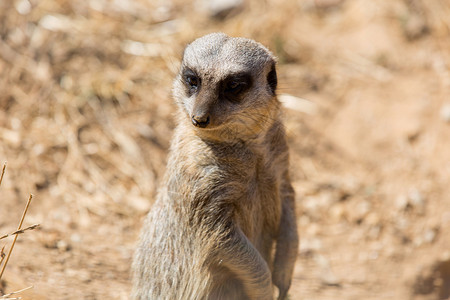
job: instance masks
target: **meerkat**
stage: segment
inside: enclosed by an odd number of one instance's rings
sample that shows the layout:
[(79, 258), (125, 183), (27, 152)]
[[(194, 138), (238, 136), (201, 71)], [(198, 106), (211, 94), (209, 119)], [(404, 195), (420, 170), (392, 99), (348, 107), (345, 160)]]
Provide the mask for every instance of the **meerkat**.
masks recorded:
[(291, 185), (288, 170), (288, 148), (280, 115), (280, 104), (276, 95), (277, 79), (275, 58), (270, 51), (260, 44), (250, 39), (230, 37), (222, 33), (213, 33), (197, 39), (186, 47), (179, 72), (174, 82), (173, 93), (178, 107), (177, 118), (178, 122), (171, 145), (166, 173), (156, 200), (145, 221), (133, 263), (133, 299), (254, 299), (273, 299), (275, 295), (273, 284), (278, 288), (278, 299), (285, 299), (290, 285), (298, 249), (298, 237), (296, 224), (294, 191)]

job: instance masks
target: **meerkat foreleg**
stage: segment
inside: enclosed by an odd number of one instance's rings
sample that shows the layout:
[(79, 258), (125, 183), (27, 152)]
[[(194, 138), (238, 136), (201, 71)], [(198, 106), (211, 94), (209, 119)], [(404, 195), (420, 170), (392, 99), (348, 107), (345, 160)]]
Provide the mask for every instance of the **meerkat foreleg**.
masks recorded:
[(221, 260), (223, 265), (236, 275), (236, 276), (242, 283), (245, 291), (248, 297), (255, 300), (273, 299), (273, 290), (270, 270), (266, 262), (263, 258), (240, 229), (237, 226), (226, 243), (225, 247), (220, 250), (218, 256)]
[(279, 290), (279, 294), (278, 299), (281, 300), (286, 298), (288, 290), (290, 286), (295, 262), (297, 256), (299, 240), (297, 230), (295, 212), (295, 196), (294, 191), (287, 177), (281, 187), (281, 194), (282, 208), (278, 239), (277, 240), (275, 258), (274, 262), (273, 281)]

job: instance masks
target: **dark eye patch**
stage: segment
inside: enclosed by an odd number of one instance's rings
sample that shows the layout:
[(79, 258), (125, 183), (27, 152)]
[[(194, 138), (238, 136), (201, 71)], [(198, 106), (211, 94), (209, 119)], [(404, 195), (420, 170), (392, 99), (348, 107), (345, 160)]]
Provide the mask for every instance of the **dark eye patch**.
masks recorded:
[(188, 68), (187, 68), (182, 71), (182, 79), (184, 84), (187, 88), (190, 94), (194, 93), (200, 88), (201, 84), (201, 80), (199, 76), (192, 70)]
[(252, 81), (251, 75), (247, 73), (240, 73), (238, 74), (234, 74), (229, 76), (223, 80), (221, 85), (222, 87), (222, 92), (225, 97), (231, 100), (238, 100), (237, 98), (251, 87)]

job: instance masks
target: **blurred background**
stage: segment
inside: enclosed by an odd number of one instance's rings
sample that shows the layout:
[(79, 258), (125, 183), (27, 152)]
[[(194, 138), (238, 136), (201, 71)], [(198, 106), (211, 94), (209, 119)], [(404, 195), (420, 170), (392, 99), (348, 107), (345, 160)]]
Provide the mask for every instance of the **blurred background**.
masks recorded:
[[(0, 234), (15, 231), (29, 192), (35, 196), (23, 226), (40, 223), (40, 229), (20, 236), (0, 285), (0, 291), (5, 294), (33, 284), (33, 289), (21, 294), (25, 299), (128, 299), (130, 288), (130, 263), (143, 218), (153, 202), (164, 171), (174, 123), (175, 106), (171, 97), (171, 87), (185, 44), (200, 36), (215, 31), (252, 38), (266, 45), (278, 58), (279, 88), (291, 151), (291, 172), (297, 195), (297, 212), (301, 243), (289, 299), (450, 299), (450, 2), (446, 0), (264, 0), (193, 0), (94, 0), (80, 1), (58, 0), (0, 0), (0, 163), (9, 162), (0, 191)], [(11, 240), (2, 240), (0, 246), (10, 247)]]

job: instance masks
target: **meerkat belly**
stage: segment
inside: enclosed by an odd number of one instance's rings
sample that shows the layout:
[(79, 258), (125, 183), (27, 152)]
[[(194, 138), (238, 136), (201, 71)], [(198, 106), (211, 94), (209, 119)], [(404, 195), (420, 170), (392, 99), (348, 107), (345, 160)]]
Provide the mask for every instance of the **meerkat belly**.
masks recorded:
[(259, 171), (249, 182), (246, 193), (243, 198), (238, 200), (239, 205), (238, 216), (239, 224), (243, 232), (267, 262), (270, 266), (273, 241), (277, 234), (277, 230), (279, 225), (281, 210), (278, 188), (278, 180), (268, 172), (263, 172)]
[(261, 207), (263, 207), (262, 214), (263, 223), (260, 229), (259, 240), (256, 245), (255, 245), (270, 267), (272, 266), (273, 242), (276, 237), (280, 221), (281, 207), (278, 190), (278, 183), (272, 178), (259, 182), (259, 199)]

